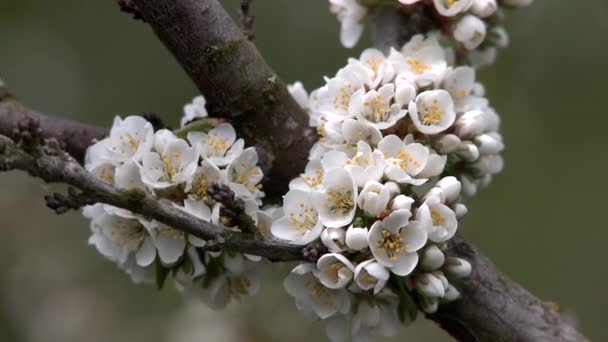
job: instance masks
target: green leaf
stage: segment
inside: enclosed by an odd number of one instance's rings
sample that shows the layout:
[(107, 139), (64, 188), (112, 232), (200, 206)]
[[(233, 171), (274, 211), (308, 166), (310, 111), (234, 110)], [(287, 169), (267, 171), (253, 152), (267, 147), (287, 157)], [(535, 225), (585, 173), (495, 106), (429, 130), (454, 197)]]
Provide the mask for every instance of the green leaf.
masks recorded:
[(411, 322), (415, 321), (418, 312), (418, 308), (412, 296), (406, 288), (404, 282), (403, 278), (394, 274), (391, 274), (391, 282), (396, 285), (398, 292), (399, 299), (398, 310), (398, 316), (401, 322), (403, 323), (407, 322), (408, 317)]
[(156, 283), (158, 290), (162, 290), (163, 287), (166, 279), (170, 271), (170, 269), (164, 267), (161, 262), (159, 257), (158, 259), (158, 256), (155, 261), (156, 275)]
[(176, 136), (182, 139), (186, 139), (188, 132), (207, 132), (213, 128), (220, 123), (220, 120), (212, 118), (202, 118), (189, 124), (182, 128), (175, 130), (174, 133)]

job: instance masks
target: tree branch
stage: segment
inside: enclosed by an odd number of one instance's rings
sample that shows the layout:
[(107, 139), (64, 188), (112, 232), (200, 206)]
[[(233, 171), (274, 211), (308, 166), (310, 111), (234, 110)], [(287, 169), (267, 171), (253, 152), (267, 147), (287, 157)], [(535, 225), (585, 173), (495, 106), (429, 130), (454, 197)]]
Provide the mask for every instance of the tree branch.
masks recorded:
[(91, 145), (94, 140), (104, 138), (108, 133), (108, 129), (101, 128), (83, 124), (72, 121), (46, 116), (31, 110), (20, 103), (10, 92), (4, 82), (0, 78), (0, 134), (7, 136), (13, 139), (18, 139), (15, 129), (17, 123), (27, 119), (31, 119), (38, 122), (41, 130), (40, 134), (42, 139), (56, 138), (63, 146), (66, 151), (77, 160), (82, 162), (87, 148)]
[(31, 152), (27, 152), (7, 137), (0, 135), (0, 171), (21, 170), (50, 183), (62, 183), (70, 185), (87, 194), (89, 201), (109, 204), (164, 223), (172, 227), (210, 242), (213, 247), (250, 254), (257, 255), (276, 261), (306, 260), (303, 254), (303, 246), (291, 245), (254, 238), (254, 235), (225, 230), (176, 208), (169, 202), (155, 199), (139, 190), (122, 190), (100, 180), (84, 169), (80, 164), (67, 154), (60, 150), (43, 146)]
[[(537, 298), (508, 277), (497, 270), (493, 263), (469, 242), (457, 236), (453, 240), (448, 254), (468, 260), (473, 265), (473, 272), (469, 278), (455, 281), (454, 285), (460, 291), (462, 298), (454, 302), (440, 306), (437, 312), (426, 317), (434, 321), (455, 338), (462, 341), (588, 341), (570, 322), (565, 321), (551, 305)], [(429, 32), (431, 18), (425, 18), (424, 8), (408, 13), (398, 12), (392, 7), (378, 8), (374, 18), (374, 40), (377, 47), (385, 51), (392, 47), (399, 48), (415, 34)]]
[(308, 125), (308, 116), (289, 94), (285, 85), (266, 63), (254, 45), (243, 33), (226, 12), (217, 0), (133, 0), (146, 20), (160, 39), (172, 53), (208, 101), (208, 109), (212, 116), (225, 117), (231, 121), (239, 134), (248, 144), (255, 145), (260, 156), (260, 164), (266, 177), (264, 184), (267, 193), (276, 195), (283, 194), (289, 181), (304, 170), (310, 148), (315, 139), (313, 131)]

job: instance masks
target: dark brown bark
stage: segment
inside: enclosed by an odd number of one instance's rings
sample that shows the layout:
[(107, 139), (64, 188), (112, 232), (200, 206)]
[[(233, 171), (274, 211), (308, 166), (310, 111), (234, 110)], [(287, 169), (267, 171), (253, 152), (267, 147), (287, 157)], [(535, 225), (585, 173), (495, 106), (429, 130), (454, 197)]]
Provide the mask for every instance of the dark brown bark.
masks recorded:
[[(462, 298), (450, 304), (441, 305), (436, 314), (426, 315), (459, 341), (584, 341), (588, 340), (570, 323), (563, 319), (553, 306), (540, 300), (508, 277), (497, 270), (496, 266), (471, 243), (458, 236), (453, 239), (449, 254), (468, 260), (473, 265), (473, 272), (468, 279), (454, 281), (454, 286), (461, 292)], [(419, 10), (408, 13), (398, 12), (389, 6), (378, 10), (374, 18), (374, 40), (378, 48), (388, 52), (389, 47), (399, 48), (415, 34), (427, 32), (431, 26), (423, 11)]]
[(243, 33), (217, 0), (133, 0), (150, 26), (175, 57), (206, 98), (211, 115), (229, 119), (234, 125), (238, 133), (250, 145), (255, 145), (260, 156), (260, 162), (266, 176), (265, 189), (269, 194), (283, 194), (288, 182), (302, 171), (307, 161), (308, 152), (315, 138), (313, 131), (308, 125), (308, 115), (289, 94), (285, 85), (266, 63), (254, 45)]

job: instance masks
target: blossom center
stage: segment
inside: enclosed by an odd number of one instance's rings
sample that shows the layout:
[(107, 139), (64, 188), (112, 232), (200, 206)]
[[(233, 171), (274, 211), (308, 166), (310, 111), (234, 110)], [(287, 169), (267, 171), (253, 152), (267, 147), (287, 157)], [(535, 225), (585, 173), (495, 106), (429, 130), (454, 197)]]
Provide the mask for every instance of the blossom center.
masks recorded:
[(326, 205), (331, 211), (340, 215), (348, 212), (354, 208), (354, 205), (350, 191), (328, 190), (327, 194), (329, 202)]
[(348, 107), (352, 93), (352, 85), (348, 84), (341, 87), (340, 87), (336, 95), (333, 97), (332, 102), (336, 110), (337, 109), (348, 110)]
[(229, 147), (229, 143), (224, 139), (219, 137), (217, 132), (213, 132), (207, 136), (205, 143), (214, 156), (220, 156), (224, 154), (225, 152)]
[(433, 209), (430, 210), (431, 214), (431, 218), (432, 220), (433, 226), (437, 226), (442, 225), (444, 224), (446, 220), (445, 216), (441, 215), (437, 210)]
[(408, 58), (407, 62), (410, 66), (415, 74), (420, 75), (429, 70), (433, 68), (429, 65), (423, 62), (414, 58)]
[(330, 265), (323, 270), (323, 273), (329, 278), (330, 278), (333, 283), (338, 283), (339, 279), (339, 274), (342, 270), (346, 268), (343, 264), (339, 263), (335, 263)]
[(289, 220), (291, 221), (293, 229), (300, 231), (302, 235), (306, 234), (310, 230), (316, 225), (318, 216), (316, 211), (312, 207), (308, 207), (301, 203), (299, 207), (300, 211), (297, 215), (293, 212), (289, 214)]
[(407, 170), (408, 166), (411, 164), (416, 168), (420, 167), (421, 164), (414, 158), (408, 153), (404, 151), (400, 151), (397, 156), (398, 161), (397, 162), (399, 167), (404, 170)]
[(115, 241), (117, 245), (121, 246), (125, 246), (132, 243), (138, 248), (143, 242), (145, 238), (145, 228), (138, 222), (134, 220), (121, 220), (115, 224), (111, 232), (111, 238)]
[(424, 109), (421, 114), (420, 118), (423, 125), (429, 126), (432, 125), (436, 125), (440, 123), (444, 113), (444, 111), (438, 104), (438, 100), (434, 99), (432, 106), (426, 106), (423, 101), (421, 104)]
[(390, 109), (388, 105), (388, 101), (381, 96), (377, 95), (370, 100), (364, 102), (364, 106), (368, 107), (369, 113), (371, 113), (371, 117), (368, 113), (368, 118), (370, 118), (372, 122), (382, 122), (386, 120), (390, 113)]
[(305, 184), (312, 188), (315, 188), (321, 185), (323, 178), (323, 174), (322, 170), (318, 169), (316, 169), (314, 175), (310, 175), (302, 174), (301, 177)]
[(169, 180), (173, 180), (177, 173), (179, 173), (182, 167), (182, 165), (179, 159), (181, 157), (181, 153), (177, 152), (174, 152), (170, 155), (169, 153), (163, 152), (161, 156), (161, 160), (163, 165), (163, 168), (165, 175)]
[(405, 250), (403, 249), (407, 246), (404, 242), (402, 236), (398, 233), (392, 233), (386, 229), (382, 229), (382, 238), (377, 244), (377, 248), (381, 250), (385, 250), (391, 261), (396, 261), (401, 253)]

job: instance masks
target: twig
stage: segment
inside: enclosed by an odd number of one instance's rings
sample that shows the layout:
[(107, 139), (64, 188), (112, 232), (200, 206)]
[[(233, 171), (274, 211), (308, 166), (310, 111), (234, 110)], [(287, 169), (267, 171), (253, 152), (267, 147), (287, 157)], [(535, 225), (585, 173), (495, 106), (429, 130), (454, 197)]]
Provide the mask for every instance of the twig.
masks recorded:
[(131, 15), (134, 20), (141, 20), (144, 22), (146, 21), (142, 15), (137, 5), (132, 2), (134, 1), (130, 0), (118, 0), (118, 4), (119, 6), (121, 11)]
[(240, 9), (239, 13), (240, 21), (244, 35), (250, 40), (254, 40), (255, 34), (253, 28), (255, 17), (250, 14), (250, 10), (251, 4), (253, 0), (241, 0), (240, 5)]

